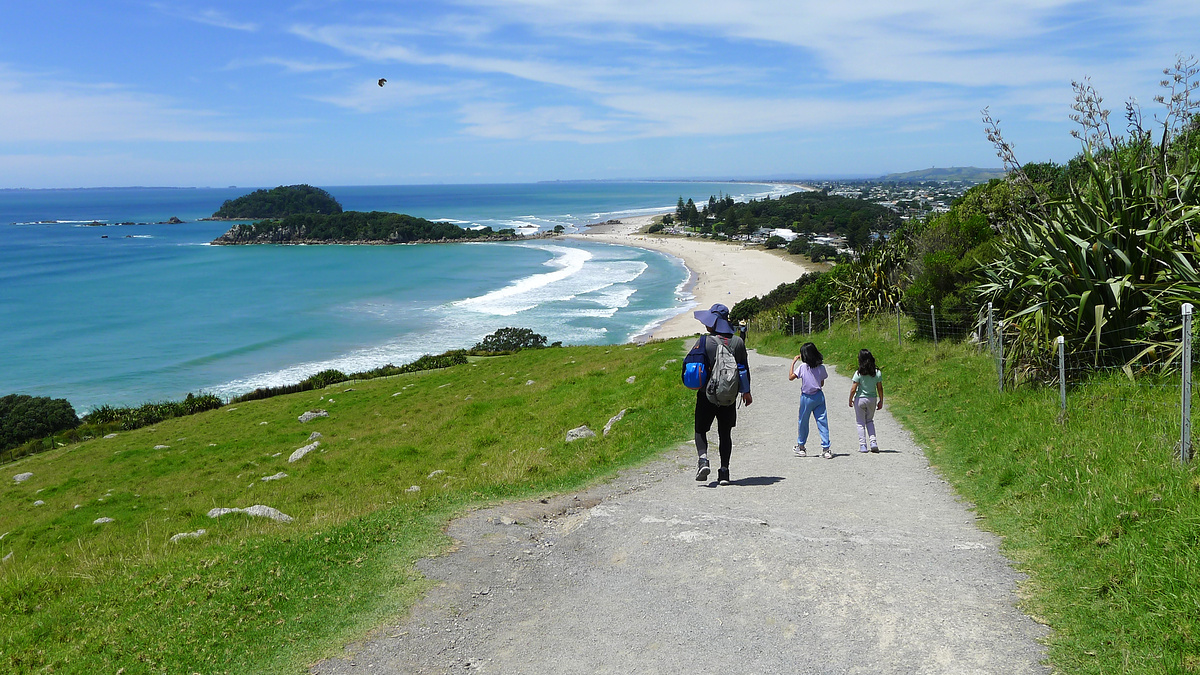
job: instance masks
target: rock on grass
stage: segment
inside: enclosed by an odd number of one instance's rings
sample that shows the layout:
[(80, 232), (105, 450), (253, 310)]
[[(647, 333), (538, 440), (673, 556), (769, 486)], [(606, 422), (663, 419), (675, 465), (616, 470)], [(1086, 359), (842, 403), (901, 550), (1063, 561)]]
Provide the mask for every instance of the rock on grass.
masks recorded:
[(296, 462), (312, 451), (319, 447), (319, 441), (315, 441), (307, 445), (300, 448), (295, 451), (289, 456), (288, 461), (290, 463)]
[(263, 505), (255, 505), (247, 508), (215, 508), (210, 510), (207, 514), (209, 518), (216, 518), (229, 513), (244, 513), (252, 516), (269, 518), (278, 522), (290, 523), (295, 519), (273, 508)]

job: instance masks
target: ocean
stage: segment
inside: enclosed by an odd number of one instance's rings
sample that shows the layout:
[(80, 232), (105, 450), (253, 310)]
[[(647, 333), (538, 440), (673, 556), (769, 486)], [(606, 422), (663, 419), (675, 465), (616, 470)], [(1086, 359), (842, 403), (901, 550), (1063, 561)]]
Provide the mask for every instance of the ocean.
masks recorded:
[[(124, 188), (53, 190), (0, 190), (0, 394), (17, 393), (68, 399), (80, 413), (101, 405), (130, 405), (181, 398), (189, 392), (212, 393), (225, 398), (260, 387), (293, 383), (328, 367), (353, 372), (470, 346), (503, 326), (527, 327), (565, 345), (625, 343), (691, 306), (686, 270), (678, 259), (642, 249), (563, 239), (514, 242), (376, 246), (209, 246), (232, 223), (199, 221), (226, 201), (256, 188)], [(737, 199), (782, 193), (785, 186), (739, 183), (567, 182), (507, 185), (372, 186), (326, 187), (347, 209), (392, 211), (469, 226), (514, 227), (527, 234), (561, 225), (573, 232), (599, 221), (671, 210), (680, 196), (706, 202), (710, 195), (728, 194)], [(157, 224), (173, 217), (183, 224)]]

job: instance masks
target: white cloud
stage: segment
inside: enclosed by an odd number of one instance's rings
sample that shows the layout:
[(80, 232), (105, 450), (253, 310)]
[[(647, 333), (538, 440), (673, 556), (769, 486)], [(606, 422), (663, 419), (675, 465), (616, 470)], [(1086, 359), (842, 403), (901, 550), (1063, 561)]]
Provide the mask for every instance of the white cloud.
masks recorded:
[(311, 99), (364, 113), (368, 113), (403, 107), (410, 107), (427, 104), (434, 100), (459, 98), (475, 86), (470, 83), (460, 83), (453, 85), (430, 85), (389, 79), (383, 88), (378, 85), (376, 80), (358, 82), (342, 93), (334, 95), (329, 94), (313, 95)]
[(159, 3), (150, 5), (166, 15), (205, 25), (246, 32), (254, 32), (259, 30), (259, 25), (252, 22), (239, 21), (231, 18), (221, 11), (213, 9), (196, 10)]
[(331, 62), (307, 61), (274, 57), (264, 57), (250, 60), (236, 59), (227, 64), (227, 69), (233, 70), (247, 67), (266, 66), (278, 66), (288, 73), (297, 74), (304, 74), (322, 72), (330, 72), (352, 68), (353, 64), (342, 62)]
[(216, 116), (211, 112), (178, 108), (163, 97), (133, 92), (111, 84), (94, 85), (49, 81), (14, 72), (0, 64), (0, 142), (15, 143), (35, 141), (59, 142), (156, 141), (177, 142), (246, 141), (253, 137), (248, 133), (217, 128), (212, 123)]
[(570, 65), (563, 65), (549, 62), (493, 57), (479, 57), (457, 52), (428, 53), (410, 46), (397, 43), (397, 39), (408, 34), (402, 29), (355, 26), (293, 26), (290, 31), (296, 35), (372, 62), (381, 63), (403, 63), (426, 66), (441, 66), (477, 73), (502, 74), (529, 81), (570, 88), (593, 90), (602, 89), (596, 79), (601, 73)]
[(540, 106), (529, 109), (516, 110), (512, 106), (498, 103), (466, 104), (459, 112), (465, 133), (484, 138), (516, 140), (593, 142), (620, 140), (608, 133), (614, 128), (614, 121), (589, 117), (582, 109), (572, 106)]

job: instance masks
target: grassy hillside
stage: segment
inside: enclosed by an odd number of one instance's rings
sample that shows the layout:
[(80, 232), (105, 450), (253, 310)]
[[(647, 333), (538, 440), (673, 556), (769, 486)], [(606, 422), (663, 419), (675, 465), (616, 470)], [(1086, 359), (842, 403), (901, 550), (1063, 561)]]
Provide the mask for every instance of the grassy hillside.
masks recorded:
[[(7, 672), (295, 672), (408, 606), (425, 588), (412, 562), (447, 545), (441, 530), (453, 513), (489, 501), (575, 487), (645, 458), (689, 436), (692, 394), (678, 385), (679, 341), (646, 345), (532, 350), (439, 371), (417, 373), (240, 404), (37, 455), (7, 465), (0, 488), (0, 558), (13, 553), (0, 567), (0, 670)], [(205, 514), (215, 507), (249, 507), (260, 503), (295, 518), (290, 524), (236, 513), (212, 519)], [(565, 431), (585, 423), (599, 434), (607, 420), (624, 408), (628, 411), (609, 436), (565, 443)], [(293, 464), (287, 459), (317, 431), (320, 447)], [(330, 414), (302, 425), (296, 417), (315, 408)], [(171, 543), (172, 535), (202, 530), (204, 535)], [(27, 472), (34, 476), (18, 484), (12, 476)], [(285, 479), (262, 481), (283, 471)]]
[[(844, 375), (854, 372), (859, 348), (871, 349), (885, 375), (885, 404), (923, 446), (932, 464), (976, 509), (981, 525), (1004, 537), (1004, 550), (1029, 577), (1022, 590), (1025, 612), (1051, 625), (1050, 657), (1057, 671), (1070, 673), (1200, 673), (1200, 531), (1200, 478), (1195, 463), (1182, 467), (1173, 454), (1179, 431), (1179, 377), (1130, 383), (1121, 374), (1069, 390), (1067, 418), (1060, 419), (1059, 391), (1035, 388), (998, 393), (994, 362), (971, 345), (906, 341), (898, 348), (894, 316), (878, 322), (865, 321), (859, 335), (852, 321), (811, 338)], [(792, 356), (806, 337), (758, 336), (751, 344), (764, 352)]]

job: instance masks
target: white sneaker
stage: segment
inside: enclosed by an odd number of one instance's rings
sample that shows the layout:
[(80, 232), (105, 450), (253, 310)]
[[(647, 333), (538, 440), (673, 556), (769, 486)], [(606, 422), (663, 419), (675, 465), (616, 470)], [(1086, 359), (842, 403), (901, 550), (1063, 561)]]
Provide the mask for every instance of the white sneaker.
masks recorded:
[(794, 455), (797, 457), (807, 457), (805, 446), (797, 443), (793, 448)]

